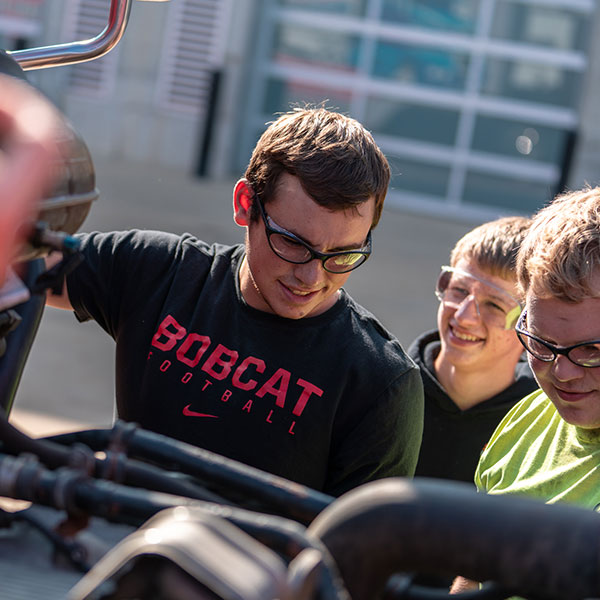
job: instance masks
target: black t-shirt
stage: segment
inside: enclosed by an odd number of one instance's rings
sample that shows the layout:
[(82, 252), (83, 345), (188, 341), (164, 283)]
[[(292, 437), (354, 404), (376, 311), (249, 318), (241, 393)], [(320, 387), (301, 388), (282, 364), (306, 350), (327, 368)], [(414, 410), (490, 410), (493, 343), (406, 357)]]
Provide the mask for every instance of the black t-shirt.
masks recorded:
[(157, 232), (129, 231), (80, 235), (85, 261), (67, 279), (70, 300), (79, 320), (95, 319), (116, 341), (116, 396), (119, 416), (149, 429), (196, 445), (336, 496), (369, 480), (390, 476), (410, 476), (414, 473), (422, 432), (423, 407), (422, 384), (417, 367), (407, 356), (396, 339), (383, 328), (377, 320), (342, 291), (338, 303), (321, 315), (294, 321), (248, 307), (240, 292), (238, 272), (244, 253), (244, 246), (207, 245), (187, 234), (179, 236)]
[(409, 348), (408, 353), (419, 366), (423, 380), (425, 399), (425, 413), (423, 439), (416, 472), (417, 476), (456, 480), (474, 483), (474, 474), (481, 452), (502, 418), (514, 404), (536, 389), (538, 385), (526, 361), (522, 360), (517, 363), (514, 382), (497, 395), (464, 411), (453, 402), (436, 378), (434, 367), (434, 362), (440, 350), (440, 339), (438, 331), (431, 331), (422, 335), (413, 342)]

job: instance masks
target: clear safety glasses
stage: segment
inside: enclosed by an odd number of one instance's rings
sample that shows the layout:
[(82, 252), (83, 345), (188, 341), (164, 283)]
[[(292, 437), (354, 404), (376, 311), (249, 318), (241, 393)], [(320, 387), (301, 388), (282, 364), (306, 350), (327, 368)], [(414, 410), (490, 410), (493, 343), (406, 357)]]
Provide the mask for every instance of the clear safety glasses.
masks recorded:
[(461, 269), (443, 265), (437, 282), (435, 293), (439, 300), (446, 305), (458, 309), (468, 298), (473, 298), (478, 315), (489, 325), (507, 330), (513, 329), (522, 311), (522, 307), (516, 298), (498, 286)]

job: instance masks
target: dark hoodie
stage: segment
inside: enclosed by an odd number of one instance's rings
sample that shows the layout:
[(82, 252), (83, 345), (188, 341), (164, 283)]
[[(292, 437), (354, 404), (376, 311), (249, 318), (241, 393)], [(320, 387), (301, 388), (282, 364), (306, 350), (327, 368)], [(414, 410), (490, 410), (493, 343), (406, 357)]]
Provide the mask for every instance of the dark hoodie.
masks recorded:
[(462, 481), (473, 483), (474, 475), (480, 454), (500, 421), (514, 404), (539, 387), (524, 357), (517, 364), (515, 371), (515, 381), (507, 388), (495, 396), (466, 410), (462, 411), (449, 397), (435, 376), (434, 361), (440, 350), (441, 344), (438, 330), (434, 330), (423, 334), (412, 343), (408, 350), (409, 356), (416, 362), (420, 369), (424, 386), (425, 406), (423, 438), (415, 476), (429, 477)]

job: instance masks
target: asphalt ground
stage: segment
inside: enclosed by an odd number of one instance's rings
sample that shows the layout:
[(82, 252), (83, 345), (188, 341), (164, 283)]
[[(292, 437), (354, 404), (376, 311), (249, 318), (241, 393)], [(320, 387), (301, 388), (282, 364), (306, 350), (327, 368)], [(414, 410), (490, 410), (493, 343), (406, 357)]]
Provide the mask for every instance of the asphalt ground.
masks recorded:
[[(114, 393), (114, 341), (94, 323), (78, 323), (71, 311), (46, 308), (16, 396), (10, 420), (31, 435), (44, 435), (80, 428), (109, 426), (113, 419)], [(351, 275), (345, 287), (356, 300), (375, 314), (406, 348), (419, 333), (435, 326), (437, 302), (433, 292), (440, 265), (447, 263), (449, 253), (456, 240), (478, 223), (461, 222), (413, 214), (386, 207), (373, 236), (373, 255), (366, 264)], [(86, 231), (140, 228), (165, 230), (176, 233), (189, 232), (208, 242), (234, 243), (243, 241), (245, 231), (235, 225), (232, 218), (232, 191), (235, 179), (217, 181), (191, 177), (165, 168), (119, 161), (95, 160), (97, 186), (101, 193), (80, 230)]]

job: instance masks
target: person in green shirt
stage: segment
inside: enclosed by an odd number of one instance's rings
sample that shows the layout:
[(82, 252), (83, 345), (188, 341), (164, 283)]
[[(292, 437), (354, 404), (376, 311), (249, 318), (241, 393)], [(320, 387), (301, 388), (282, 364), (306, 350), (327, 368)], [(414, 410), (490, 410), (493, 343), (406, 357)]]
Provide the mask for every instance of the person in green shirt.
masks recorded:
[[(516, 332), (527, 353), (530, 366), (541, 389), (527, 396), (510, 411), (496, 429), (480, 459), (475, 476), (475, 482), (479, 490), (489, 494), (514, 494), (535, 497), (547, 503), (568, 502), (600, 512), (600, 186), (562, 194), (535, 215), (517, 256), (517, 274), (519, 285), (525, 296), (525, 307), (516, 326)], [(452, 587), (453, 593), (467, 589), (466, 580), (459, 578)]]
[(600, 504), (600, 362), (600, 187), (564, 194), (538, 213), (518, 255), (517, 272), (519, 283), (525, 295), (526, 303), (516, 327), (517, 335), (528, 353), (529, 363), (541, 388), (516, 405), (499, 425), (482, 455), (476, 471), (475, 481), (479, 489), (490, 494), (522, 494), (539, 498), (547, 502), (571, 502), (594, 509)]

